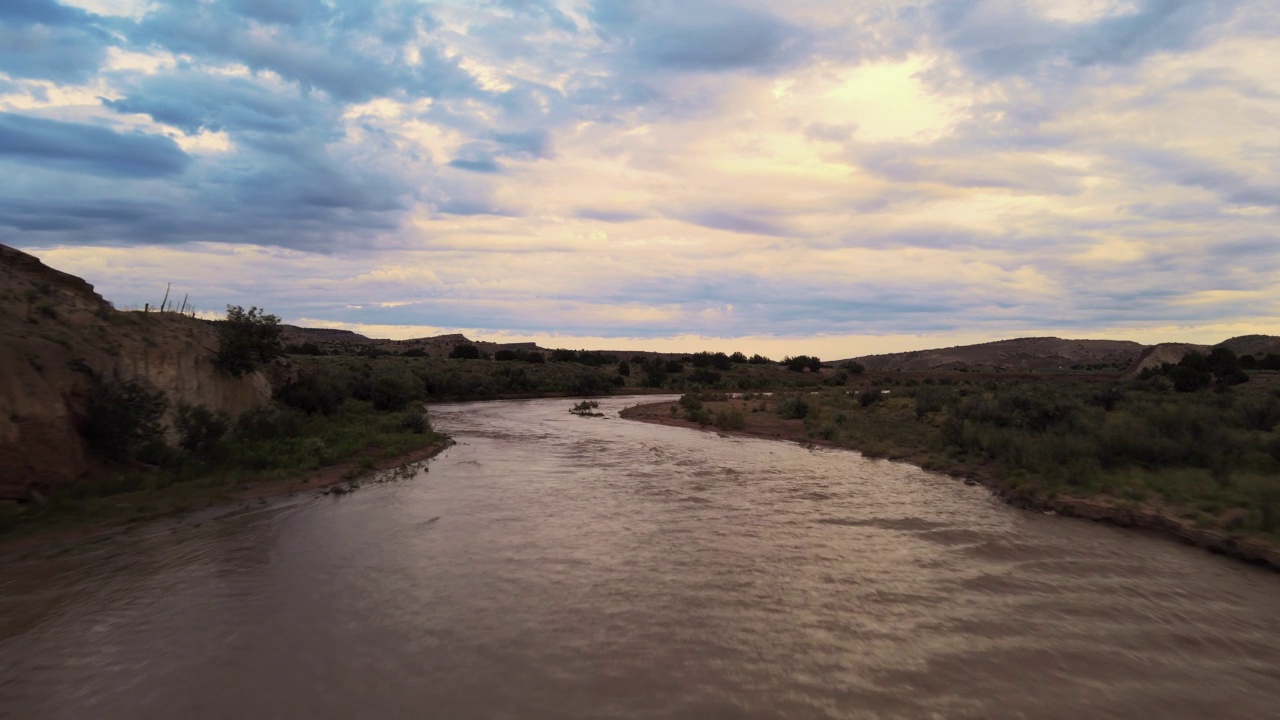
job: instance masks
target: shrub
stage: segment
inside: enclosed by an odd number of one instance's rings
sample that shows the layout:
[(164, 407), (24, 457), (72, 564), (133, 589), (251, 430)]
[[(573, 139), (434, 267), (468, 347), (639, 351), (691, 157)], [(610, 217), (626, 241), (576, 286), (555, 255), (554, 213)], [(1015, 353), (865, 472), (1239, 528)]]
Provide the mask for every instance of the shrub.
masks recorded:
[(284, 347), (284, 353), (291, 355), (299, 355), (320, 356), (325, 354), (315, 342), (302, 342), (304, 343), (292, 344)]
[(577, 395), (596, 395), (607, 394), (612, 386), (610, 378), (606, 375), (597, 372), (585, 371), (578, 374), (575, 379), (571, 390)]
[(595, 412), (599, 405), (599, 401), (589, 400), (585, 400), (574, 404), (570, 412), (577, 415), (587, 417), (599, 417), (604, 414)]
[(735, 407), (730, 407), (717, 411), (714, 417), (714, 425), (721, 430), (740, 430), (744, 427), (745, 421), (742, 411)]
[(118, 460), (131, 459), (143, 445), (163, 442), (162, 419), (168, 404), (163, 392), (150, 390), (136, 381), (120, 383), (95, 383), (90, 394), (83, 432), (92, 447), (107, 457)]
[(299, 410), (290, 408), (264, 408), (243, 414), (237, 421), (234, 432), (238, 438), (259, 441), (271, 440), (277, 438), (291, 438), (301, 436), (306, 431), (307, 416)]
[(645, 386), (652, 388), (658, 388), (663, 386), (667, 378), (667, 374), (664, 365), (658, 361), (649, 365), (645, 377)]
[(481, 355), (479, 350), (475, 345), (464, 343), (455, 346), (449, 354), (449, 358), (454, 359), (479, 359)]
[(714, 419), (710, 411), (705, 408), (700, 408), (696, 409), (691, 409), (686, 411), (686, 418), (691, 421), (696, 422), (700, 425), (705, 425), (712, 424)]
[(700, 368), (713, 367), (718, 370), (726, 371), (731, 369), (733, 362), (728, 355), (722, 352), (713, 352), (702, 351), (691, 356), (691, 364), (696, 368)]
[(398, 427), (401, 431), (416, 434), (424, 434), (430, 431), (431, 428), (425, 413), (421, 408), (408, 408), (403, 412), (398, 423)]
[(915, 395), (916, 406), (915, 411), (917, 419), (921, 419), (928, 415), (942, 410), (950, 398), (949, 393), (939, 387), (926, 385), (916, 390)]
[(190, 406), (183, 404), (178, 407), (175, 424), (179, 434), (182, 449), (197, 456), (204, 457), (210, 456), (219, 442), (229, 429), (229, 418), (223, 413), (214, 413), (204, 405)]
[(865, 408), (875, 403), (881, 402), (884, 398), (883, 392), (878, 387), (868, 387), (861, 391), (858, 396), (858, 401), (860, 406)]
[(370, 401), (375, 409), (382, 411), (398, 411), (404, 409), (418, 394), (413, 382), (406, 377), (401, 375), (388, 374), (380, 376), (373, 381), (370, 390)]
[(795, 395), (790, 395), (785, 398), (779, 403), (777, 411), (784, 419), (804, 419), (809, 413), (811, 408), (807, 399), (801, 396)]
[(1199, 368), (1192, 364), (1180, 365), (1171, 368), (1167, 374), (1177, 392), (1193, 392), (1207, 387), (1212, 380), (1211, 373), (1206, 369)]
[(282, 329), (279, 324), (279, 318), (256, 307), (245, 310), (240, 306), (227, 305), (226, 318), (218, 323), (220, 346), (214, 362), (221, 370), (237, 378), (252, 372), (282, 354), (280, 339)]
[(690, 376), (690, 381), (705, 385), (713, 385), (721, 381), (722, 377), (720, 373), (714, 371), (706, 368), (698, 368)]
[(303, 411), (309, 415), (319, 414), (330, 415), (340, 407), (347, 394), (344, 388), (330, 378), (318, 377), (309, 375), (282, 388), (277, 394), (277, 400), (286, 405)]

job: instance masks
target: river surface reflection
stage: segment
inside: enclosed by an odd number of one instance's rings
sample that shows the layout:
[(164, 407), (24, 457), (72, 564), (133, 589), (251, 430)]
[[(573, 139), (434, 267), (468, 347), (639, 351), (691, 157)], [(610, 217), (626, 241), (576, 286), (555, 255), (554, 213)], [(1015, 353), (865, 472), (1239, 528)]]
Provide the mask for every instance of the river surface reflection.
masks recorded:
[(567, 399), (434, 406), (432, 421), (459, 441), (415, 478), (176, 529), (141, 531), (53, 558), (0, 561), (0, 718), (1138, 718), (1263, 718), (1280, 712), (1280, 576), (1140, 534), (1007, 508), (978, 488), (908, 466), (832, 451), (623, 421), (616, 412), (640, 399), (603, 399), (604, 418), (572, 417)]

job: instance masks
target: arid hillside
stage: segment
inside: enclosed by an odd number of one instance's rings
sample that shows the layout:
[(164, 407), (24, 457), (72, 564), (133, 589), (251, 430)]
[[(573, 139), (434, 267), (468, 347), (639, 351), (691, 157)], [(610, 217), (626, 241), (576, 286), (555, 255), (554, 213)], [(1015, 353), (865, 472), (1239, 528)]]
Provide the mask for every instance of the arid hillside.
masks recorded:
[(103, 389), (131, 383), (165, 394), (169, 425), (179, 405), (200, 406), (235, 417), (271, 402), (272, 386), (266, 376), (256, 372), (237, 379), (218, 370), (212, 363), (219, 343), (214, 325), (172, 312), (118, 312), (84, 280), (45, 266), (37, 258), (0, 244), (0, 499), (24, 499), (85, 477), (98, 461), (84, 434), (92, 397), (101, 397)]
[(475, 345), (482, 353), (490, 355), (500, 350), (514, 350), (551, 352), (532, 343), (499, 343), (472, 340), (459, 333), (402, 340), (374, 339), (348, 330), (321, 328), (307, 328), (290, 325), (283, 325), (282, 342), (287, 346), (294, 347), (312, 343), (322, 353), (328, 355), (345, 355), (366, 353), (372, 351), (394, 354), (401, 354), (418, 349), (427, 357), (447, 357), (459, 345)]
[(1136, 342), (1108, 340), (1077, 340), (1040, 337), (1036, 338), (1020, 338), (966, 346), (859, 357), (853, 359), (870, 369), (891, 371), (910, 370), (1008, 370), (1023, 371), (1073, 369), (1125, 370), (1136, 361), (1146, 347)]

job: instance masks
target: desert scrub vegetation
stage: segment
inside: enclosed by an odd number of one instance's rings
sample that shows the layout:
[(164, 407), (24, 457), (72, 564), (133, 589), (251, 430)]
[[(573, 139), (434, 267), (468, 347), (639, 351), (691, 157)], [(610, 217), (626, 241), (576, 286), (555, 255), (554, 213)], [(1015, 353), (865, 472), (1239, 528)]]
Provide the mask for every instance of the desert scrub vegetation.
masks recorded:
[[(372, 468), (377, 461), (392, 459), (428, 446), (447, 442), (447, 438), (433, 431), (421, 404), (394, 412), (376, 409), (371, 401), (345, 398), (328, 412), (309, 412), (282, 404), (251, 413), (234, 422), (203, 407), (178, 407), (172, 431), (178, 436), (175, 444), (167, 443), (156, 413), (156, 396), (125, 387), (107, 397), (143, 397), (123, 414), (139, 416), (129, 423), (133, 431), (108, 436), (120, 462), (99, 478), (59, 489), (40, 501), (14, 509), (0, 523), (0, 531), (61, 521), (133, 519), (187, 510), (224, 498), (228, 492), (262, 482), (301, 478), (308, 472), (347, 461), (359, 468)], [(91, 411), (91, 423), (122, 417), (118, 409), (96, 420), (92, 416), (101, 410)], [(162, 398), (159, 411), (165, 412)]]
[[(703, 425), (711, 425), (722, 430), (742, 430), (745, 425), (745, 416), (741, 409), (735, 405), (727, 403), (728, 397), (725, 393), (685, 393), (676, 404), (683, 410), (684, 419)], [(715, 407), (710, 407), (705, 403), (712, 403)], [(678, 415), (674, 405), (672, 410)]]
[(574, 404), (570, 411), (573, 414), (585, 417), (603, 417), (603, 413), (596, 412), (600, 402), (592, 400), (585, 400)]
[(256, 307), (246, 310), (240, 306), (228, 305), (225, 318), (217, 323), (220, 346), (215, 359), (215, 364), (226, 373), (236, 377), (250, 373), (283, 353), (280, 337), (282, 332), (278, 317)]
[(324, 408), (345, 397), (393, 404), (403, 397), (436, 401), (480, 400), (505, 397), (606, 395), (625, 386), (625, 380), (613, 367), (584, 365), (567, 362), (546, 363), (477, 359), (454, 359), (385, 355), (375, 356), (296, 356), (291, 358), (300, 368), (305, 379), (283, 389), (280, 394), (281, 400), (300, 409)]
[(351, 461), (362, 467), (448, 440), (433, 431), (424, 410), (425, 386), (419, 378), (394, 366), (344, 377), (314, 372), (280, 390), (271, 406), (234, 419), (205, 407), (170, 403), (164, 394), (138, 382), (98, 378), (91, 386), (80, 432), (94, 452), (105, 463), (95, 477), (57, 490), (19, 508), (9, 508), (1, 525), (8, 529), (73, 518), (108, 518), (120, 516), (119, 507), (179, 508), (174, 499), (205, 504), (231, 490), (254, 483), (295, 478), (328, 465)]
[[(989, 475), (1007, 489), (1035, 496), (1102, 497), (1123, 504), (1144, 505), (1233, 533), (1261, 535), (1280, 542), (1280, 375), (1259, 373), (1249, 383), (1219, 383), (1215, 372), (1212, 380), (1199, 390), (1185, 390), (1155, 374), (1134, 381), (1080, 382), (1060, 378), (1039, 380), (991, 380), (960, 384), (917, 384), (885, 395), (874, 389), (782, 398), (774, 410), (784, 417), (803, 419), (806, 434), (876, 455), (915, 460), (931, 470)], [(797, 408), (802, 402), (808, 407), (802, 415)]]

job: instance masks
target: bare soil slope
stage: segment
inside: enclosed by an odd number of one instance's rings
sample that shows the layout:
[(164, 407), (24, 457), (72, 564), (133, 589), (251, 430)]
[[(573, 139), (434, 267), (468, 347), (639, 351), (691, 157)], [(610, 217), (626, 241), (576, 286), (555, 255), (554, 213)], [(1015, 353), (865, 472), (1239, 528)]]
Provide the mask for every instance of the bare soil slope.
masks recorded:
[(85, 477), (96, 460), (81, 433), (94, 384), (135, 381), (165, 393), (171, 411), (180, 404), (201, 405), (234, 417), (270, 402), (272, 383), (260, 372), (236, 379), (217, 370), (212, 362), (219, 343), (214, 325), (175, 313), (116, 312), (85, 280), (47, 267), (36, 258), (0, 244), (0, 499), (24, 499)]

